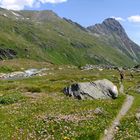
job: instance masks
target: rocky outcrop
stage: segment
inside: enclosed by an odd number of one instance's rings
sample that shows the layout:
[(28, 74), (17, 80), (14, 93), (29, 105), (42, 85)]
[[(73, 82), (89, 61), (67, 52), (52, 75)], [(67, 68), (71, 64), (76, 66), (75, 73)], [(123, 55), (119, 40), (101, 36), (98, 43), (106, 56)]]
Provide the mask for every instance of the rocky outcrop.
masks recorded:
[(129, 38), (121, 24), (116, 20), (113, 18), (107, 18), (109, 19), (105, 19), (102, 23), (103, 24), (96, 24), (93, 26), (89, 26), (87, 29), (94, 34), (96, 34), (105, 39), (105, 42), (109, 42), (107, 43), (112, 44), (112, 47), (114, 47), (120, 50), (120, 52), (124, 53), (125, 54), (129, 57), (131, 57), (132, 60), (138, 63), (140, 62), (140, 58), (139, 54), (140, 50), (140, 47)]
[(66, 18), (63, 18), (65, 21), (77, 27), (86, 32), (88, 32), (88, 30), (79, 24), (78, 23)]
[(110, 81), (106, 79), (102, 80), (99, 80), (94, 82), (78, 83), (72, 85), (68, 87), (64, 88), (64, 91), (65, 95), (79, 99), (114, 99), (118, 97), (118, 91), (116, 86)]
[(133, 67), (136, 69), (140, 69), (140, 64)]
[(117, 67), (112, 65), (96, 65), (86, 64), (86, 65), (79, 68), (82, 70), (90, 70), (97, 69), (101, 71), (105, 69), (110, 69), (111, 70), (112, 68), (113, 70), (118, 68)]
[(123, 37), (124, 39), (127, 35), (124, 29), (120, 23), (116, 20), (112, 18), (107, 18), (109, 19), (105, 19), (102, 24), (95, 24), (94, 26), (90, 26), (86, 29), (88, 29), (93, 32), (99, 34), (105, 35), (109, 35), (113, 33), (116, 33), (117, 35)]
[(4, 49), (0, 48), (0, 59), (2, 60), (8, 58), (6, 59), (11, 59), (16, 57), (17, 54), (14, 50), (10, 49)]

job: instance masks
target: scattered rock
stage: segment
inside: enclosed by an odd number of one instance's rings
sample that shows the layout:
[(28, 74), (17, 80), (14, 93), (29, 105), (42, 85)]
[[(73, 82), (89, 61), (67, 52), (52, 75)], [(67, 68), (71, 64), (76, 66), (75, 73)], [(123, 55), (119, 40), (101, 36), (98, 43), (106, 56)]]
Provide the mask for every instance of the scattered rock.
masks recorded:
[(117, 128), (120, 124), (120, 122), (119, 121), (115, 121), (114, 124)]
[(56, 122), (61, 121), (62, 121), (62, 120), (66, 122), (72, 122), (77, 123), (83, 121), (89, 120), (93, 120), (94, 119), (94, 115), (92, 114), (87, 114), (89, 113), (85, 114), (80, 113), (78, 114), (73, 114), (65, 115), (61, 114), (56, 116), (47, 116), (45, 117), (45, 121), (51, 121), (49, 120), (58, 121)]
[(136, 113), (136, 115), (135, 116), (138, 121), (140, 121), (140, 113)]
[(135, 66), (132, 68), (140, 69), (140, 64)]
[(122, 94), (124, 93), (124, 87), (122, 83), (120, 86), (119, 92)]
[(100, 68), (99, 71), (103, 71), (104, 70)]
[(119, 127), (115, 127), (115, 130), (116, 132), (119, 131)]
[(64, 69), (60, 67), (57, 69), (61, 70)]
[[(103, 108), (97, 107), (99, 108), (97, 108), (94, 110), (88, 110), (82, 111), (72, 114), (60, 114), (55, 116), (53, 115), (48, 115), (44, 117), (43, 118), (45, 122), (48, 122), (52, 120), (58, 122), (60, 121), (71, 122), (77, 123), (82, 121), (93, 120), (95, 117), (95, 115), (99, 115), (103, 114), (104, 111)], [(41, 117), (42, 119), (42, 116)]]
[(138, 65), (137, 65), (130, 69), (130, 71), (136, 72), (140, 72), (140, 64)]
[[(11, 49), (4, 49), (0, 48), (0, 59), (2, 60), (6, 58), (11, 59), (15, 58), (17, 54), (18, 53)], [(6, 46), (4, 44), (0, 44), (0, 47)]]
[(83, 70), (89, 70), (98, 69), (99, 71), (103, 71), (105, 69), (116, 69), (116, 66), (108, 65), (96, 65), (86, 64), (86, 65), (81, 67), (80, 69)]
[(104, 131), (105, 136), (106, 134), (107, 136), (108, 131), (106, 128)]
[(136, 92), (140, 94), (140, 85), (136, 87)]
[(95, 116), (96, 115), (100, 115), (103, 114), (104, 110), (101, 108), (96, 108), (94, 111)]
[(31, 69), (23, 71), (18, 71), (6, 74), (2, 73), (0, 75), (0, 79), (16, 79), (30, 77), (35, 75), (42, 76), (47, 75), (45, 73), (41, 73), (47, 70), (48, 69), (44, 68), (42, 69)]
[(100, 80), (93, 82), (77, 83), (65, 88), (64, 87), (64, 91), (65, 95), (79, 99), (114, 99), (118, 97), (118, 91), (116, 86), (110, 81), (106, 79), (102, 80)]

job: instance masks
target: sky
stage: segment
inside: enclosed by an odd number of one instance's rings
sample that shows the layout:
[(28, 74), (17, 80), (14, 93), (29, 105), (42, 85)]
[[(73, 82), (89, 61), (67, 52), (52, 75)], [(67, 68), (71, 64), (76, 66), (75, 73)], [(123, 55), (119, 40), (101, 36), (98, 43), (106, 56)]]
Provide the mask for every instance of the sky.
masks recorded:
[(70, 19), (80, 24), (85, 27), (96, 24), (97, 23), (101, 23), (104, 19), (112, 17), (119, 21), (122, 24), (126, 31), (129, 37), (134, 41), (140, 45), (140, 0), (0, 0), (0, 7), (2, 7), (7, 9), (20, 10), (25, 10), (23, 9), (30, 10), (52, 10), (57, 13), (60, 17), (65, 17)]

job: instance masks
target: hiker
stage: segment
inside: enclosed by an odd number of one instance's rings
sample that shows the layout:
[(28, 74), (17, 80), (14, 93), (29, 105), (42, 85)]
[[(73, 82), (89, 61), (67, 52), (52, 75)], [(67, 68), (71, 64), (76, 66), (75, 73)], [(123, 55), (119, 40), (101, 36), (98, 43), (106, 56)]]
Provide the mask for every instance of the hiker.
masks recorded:
[(122, 83), (124, 79), (124, 71), (121, 67), (121, 69), (118, 68), (119, 73), (120, 77), (120, 82)]
[(121, 84), (123, 82), (124, 78), (124, 71), (122, 70), (120, 70), (120, 78)]

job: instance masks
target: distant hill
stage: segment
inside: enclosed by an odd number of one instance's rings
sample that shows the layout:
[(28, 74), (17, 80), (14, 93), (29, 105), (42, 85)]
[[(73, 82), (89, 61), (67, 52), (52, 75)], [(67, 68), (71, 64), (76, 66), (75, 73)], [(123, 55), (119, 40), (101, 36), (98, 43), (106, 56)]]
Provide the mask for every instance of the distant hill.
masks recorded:
[(48, 61), (57, 64), (72, 64), (76, 65), (95, 64), (107, 64), (114, 65), (131, 66), (140, 63), (140, 47), (132, 41), (128, 37), (120, 23), (114, 19), (107, 19), (101, 24), (94, 25), (87, 28), (82, 27), (81, 25), (68, 19), (64, 18), (60, 18), (57, 14), (52, 11), (17, 11), (2, 9), (1, 7), (0, 12), (0, 59), (25, 58), (32, 59), (40, 61)]

